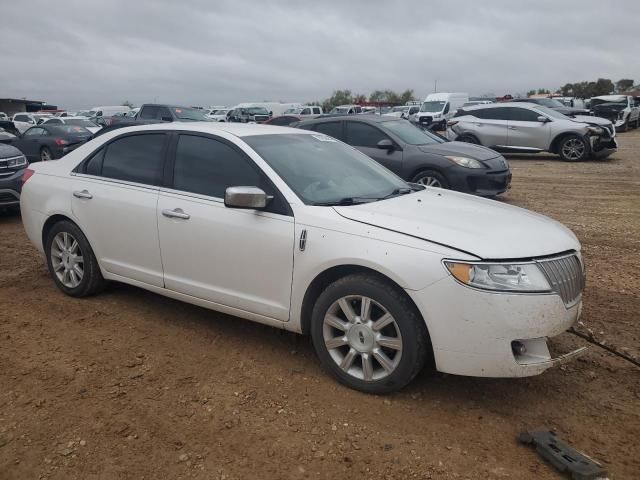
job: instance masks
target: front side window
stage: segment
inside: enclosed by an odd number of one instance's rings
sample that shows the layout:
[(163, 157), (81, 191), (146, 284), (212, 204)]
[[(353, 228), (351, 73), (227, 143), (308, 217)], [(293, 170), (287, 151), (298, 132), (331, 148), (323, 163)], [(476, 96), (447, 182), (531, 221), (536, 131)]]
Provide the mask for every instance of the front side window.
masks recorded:
[(354, 146), (374, 148), (377, 148), (377, 144), (382, 140), (388, 139), (387, 135), (377, 128), (361, 122), (347, 122), (346, 127), (346, 132), (347, 143)]
[(232, 186), (255, 186), (265, 190), (266, 186), (262, 176), (256, 168), (249, 164), (249, 160), (236, 150), (223, 142), (208, 138), (190, 135), (180, 135), (178, 142), (175, 159), (173, 188), (177, 190), (205, 195), (218, 198), (224, 198), (225, 190)]
[(517, 121), (538, 122), (539, 113), (535, 111), (522, 108), (510, 108), (510, 120)]
[(150, 185), (158, 185), (161, 181), (164, 159), (165, 134), (144, 134), (142, 135), (132, 135), (117, 139), (108, 145), (104, 156), (101, 176), (109, 178)]
[(367, 156), (357, 150), (323, 134), (295, 133), (293, 134), (269, 134), (243, 137), (244, 141), (260, 155), (275, 171), (282, 179), (306, 204), (315, 205), (337, 203), (357, 203), (375, 200), (392, 194), (400, 189), (409, 189), (408, 184)]

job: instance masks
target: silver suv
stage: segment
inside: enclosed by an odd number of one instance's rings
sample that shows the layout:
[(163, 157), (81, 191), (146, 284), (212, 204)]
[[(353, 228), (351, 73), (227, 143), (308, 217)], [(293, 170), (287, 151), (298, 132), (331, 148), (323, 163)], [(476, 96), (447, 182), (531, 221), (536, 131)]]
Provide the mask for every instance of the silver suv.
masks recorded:
[(502, 103), (498, 104), (465, 107), (458, 110), (454, 117), (449, 121), (446, 136), (451, 140), (463, 141), (482, 145), (500, 151), (516, 153), (533, 153), (545, 151), (557, 154), (565, 161), (578, 161), (590, 158), (603, 158), (616, 151), (615, 129), (611, 121), (602, 118), (587, 116), (568, 117), (544, 106), (528, 103)]

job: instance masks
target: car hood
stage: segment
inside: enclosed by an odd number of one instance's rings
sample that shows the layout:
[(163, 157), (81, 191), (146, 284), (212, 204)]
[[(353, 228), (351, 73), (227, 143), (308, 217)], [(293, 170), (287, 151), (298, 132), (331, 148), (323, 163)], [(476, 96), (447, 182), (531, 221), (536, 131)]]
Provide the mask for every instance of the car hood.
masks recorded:
[(418, 146), (418, 149), (423, 152), (445, 156), (463, 156), (482, 161), (492, 159), (501, 155), (493, 150), (482, 146), (464, 142), (451, 141), (438, 144), (422, 145)]
[(596, 126), (608, 126), (612, 125), (611, 121), (605, 118), (587, 115), (578, 115), (572, 118), (573, 120), (581, 123), (585, 123)]
[(0, 144), (0, 159), (4, 158), (8, 158), (18, 156), (23, 154), (20, 150), (13, 146), (1, 143)]
[(588, 115), (590, 110), (586, 109), (582, 109), (571, 107), (556, 107), (558, 108), (554, 108), (554, 110), (567, 116), (584, 115)]
[(580, 250), (580, 245), (574, 234), (562, 224), (542, 215), (510, 205), (461, 193), (431, 188), (422, 191), (381, 201), (357, 205), (334, 207), (337, 213), (347, 219), (419, 238), (471, 254), (482, 259), (523, 259), (551, 255), (571, 250)]

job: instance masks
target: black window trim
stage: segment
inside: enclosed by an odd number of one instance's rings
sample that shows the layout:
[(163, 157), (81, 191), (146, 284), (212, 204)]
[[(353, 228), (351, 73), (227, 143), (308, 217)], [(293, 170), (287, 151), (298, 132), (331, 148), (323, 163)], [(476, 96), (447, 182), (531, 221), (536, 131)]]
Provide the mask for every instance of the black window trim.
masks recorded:
[(325, 120), (314, 122), (309, 125), (309, 130), (326, 135), (324, 132), (319, 132), (316, 128), (320, 125), (331, 123), (340, 123), (340, 134), (341, 138), (336, 139), (346, 144), (346, 130), (345, 123), (344, 119), (328, 118)]
[(169, 145), (167, 149), (167, 158), (165, 164), (163, 183), (161, 190), (166, 192), (183, 196), (211, 201), (218, 203), (224, 203), (224, 198), (218, 197), (175, 189), (173, 186), (173, 179), (178, 141), (180, 135), (187, 135), (205, 138), (220, 142), (224, 144), (232, 149), (248, 162), (248, 163), (259, 175), (263, 176), (267, 183), (272, 189), (277, 198), (284, 207), (285, 212), (271, 212), (264, 210), (257, 210), (257, 212), (292, 217), (294, 216), (292, 208), (286, 198), (273, 182), (269, 176), (258, 166), (254, 160), (250, 157), (237, 145), (233, 142), (223, 137), (203, 132), (199, 132), (188, 130), (172, 130), (170, 136)]
[(344, 142), (351, 146), (355, 148), (377, 148), (377, 147), (353, 145), (348, 142), (348, 138), (347, 133), (348, 129), (345, 124), (351, 123), (364, 124), (373, 128), (379, 131), (387, 137), (393, 143), (395, 151), (403, 151), (403, 149), (395, 135), (393, 135), (389, 132), (387, 132), (384, 128), (379, 126), (374, 123), (370, 123), (359, 119), (348, 119), (342, 123), (345, 123), (344, 130)]
[[(164, 174), (168, 160), (170, 136), (168, 130), (147, 130), (143, 131), (129, 132), (117, 136), (100, 145), (92, 151), (72, 170), (71, 175), (100, 180), (105, 182), (144, 188), (152, 190), (159, 190), (163, 183), (164, 178)], [(91, 158), (101, 150), (104, 150), (104, 155), (106, 155), (108, 146), (115, 141), (126, 137), (133, 136), (146, 135), (147, 134), (160, 134), (164, 135), (163, 156), (163, 163), (162, 174), (157, 185), (116, 179), (102, 176), (102, 164), (100, 175), (92, 175), (86, 173), (86, 166)]]

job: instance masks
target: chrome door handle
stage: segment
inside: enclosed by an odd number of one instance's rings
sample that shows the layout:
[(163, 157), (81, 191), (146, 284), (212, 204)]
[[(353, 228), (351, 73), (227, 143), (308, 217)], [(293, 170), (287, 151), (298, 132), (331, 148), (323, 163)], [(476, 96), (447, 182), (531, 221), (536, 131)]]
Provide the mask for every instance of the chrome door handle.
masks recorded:
[(78, 191), (74, 191), (73, 194), (74, 197), (84, 199), (92, 199), (93, 197), (91, 193), (90, 193), (85, 189), (86, 190)]
[(175, 218), (182, 219), (186, 220), (190, 218), (190, 215), (185, 213), (182, 209), (178, 208), (172, 210), (166, 209), (162, 210), (162, 214), (166, 217), (171, 218)]
[(512, 130), (516, 130), (518, 128), (514, 126), (508, 126), (508, 129)]

